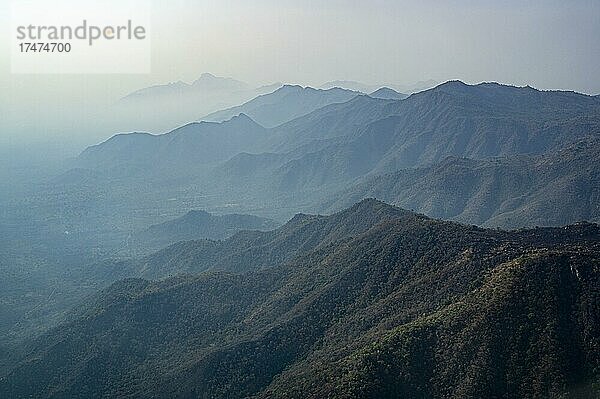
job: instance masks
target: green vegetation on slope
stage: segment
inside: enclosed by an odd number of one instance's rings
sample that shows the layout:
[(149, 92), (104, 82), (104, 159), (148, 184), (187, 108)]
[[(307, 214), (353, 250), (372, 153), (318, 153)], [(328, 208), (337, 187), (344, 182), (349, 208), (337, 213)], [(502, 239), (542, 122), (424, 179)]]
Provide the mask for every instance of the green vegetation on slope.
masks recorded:
[[(330, 217), (299, 216), (273, 234), (268, 241), (255, 237), (256, 254), (265, 254), (277, 245), (288, 248), (290, 256), (253, 258), (243, 273), (234, 274), (215, 271), (151, 282), (134, 278), (115, 283), (60, 326), (24, 347), (24, 356), (0, 379), (0, 395), (10, 397), (181, 397), (186, 398), (299, 397), (437, 397), (441, 398), (488, 397), (587, 397), (597, 392), (599, 347), (598, 276), (600, 264), (600, 229), (592, 224), (509, 232), (488, 230), (425, 218), (367, 199), (348, 210)], [(234, 236), (229, 241), (234, 252), (254, 245)], [(189, 251), (179, 253), (183, 263)]]

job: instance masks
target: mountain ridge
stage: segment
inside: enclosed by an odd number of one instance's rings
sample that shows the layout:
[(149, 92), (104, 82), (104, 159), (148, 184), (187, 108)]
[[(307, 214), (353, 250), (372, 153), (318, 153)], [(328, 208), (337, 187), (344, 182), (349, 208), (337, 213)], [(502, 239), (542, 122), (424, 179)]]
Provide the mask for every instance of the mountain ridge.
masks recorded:
[(407, 98), (409, 95), (401, 93), (393, 89), (387, 87), (383, 87), (373, 92), (369, 93), (370, 98), (371, 97), (388, 100), (401, 100)]
[[(600, 233), (598, 225), (589, 224), (508, 232), (484, 229), (431, 219), (367, 199), (340, 214), (328, 217), (296, 216), (287, 227), (295, 230), (317, 222), (311, 232), (319, 232), (322, 221), (334, 228), (299, 255), (274, 267), (237, 274), (216, 271), (152, 282), (132, 278), (113, 284), (64, 324), (29, 345), (23, 360), (0, 379), (0, 393), (7, 395), (85, 396), (123, 394), (133, 397), (380, 397), (396, 396), (454, 398), (472, 396), (570, 395), (592, 393), (597, 376), (597, 358), (593, 333), (600, 322), (598, 314), (590, 311), (597, 298)], [(376, 219), (361, 234), (352, 225), (364, 225), (364, 214), (393, 216)], [(531, 373), (520, 372), (528, 364), (540, 365)], [(526, 381), (541, 375), (533, 385)], [(551, 338), (552, 345), (539, 344)], [(60, 377), (68, 374), (75, 377), (68, 380)], [(343, 237), (332, 241), (327, 236)]]
[[(187, 129), (216, 127), (207, 137), (191, 134), (178, 145), (161, 147), (145, 142), (155, 140), (150, 136), (128, 137), (132, 142), (113, 152), (104, 144), (104, 156), (74, 166), (95, 169), (107, 169), (121, 181), (134, 180), (134, 186), (144, 179), (167, 182), (168, 186), (179, 185), (188, 198), (195, 200), (200, 189), (202, 198), (195, 207), (218, 209), (224, 204), (235, 203), (237, 213), (247, 213), (259, 209), (261, 214), (277, 219), (286, 219), (298, 211), (311, 211), (310, 206), (325, 202), (323, 198), (338, 195), (343, 189), (368, 179), (410, 169), (413, 175), (424, 168), (432, 168), (450, 157), (480, 160), (496, 157), (511, 158), (554, 154), (580, 140), (600, 135), (600, 103), (597, 98), (570, 92), (553, 91), (545, 92), (525, 87), (513, 87), (489, 83), (472, 86), (459, 82), (448, 82), (433, 89), (414, 94), (403, 100), (380, 100), (361, 94), (346, 102), (331, 104), (273, 128), (261, 128), (248, 121), (237, 126), (233, 123), (218, 125), (189, 125)], [(488, 226), (520, 227), (574, 222), (585, 216), (587, 198), (593, 202), (593, 185), (585, 189), (581, 175), (577, 186), (568, 178), (573, 168), (566, 168), (561, 176), (554, 177), (555, 191), (566, 194), (560, 203), (565, 204), (573, 198), (577, 211), (564, 210), (569, 218), (545, 217), (539, 212), (541, 197), (527, 197), (533, 202), (519, 204), (520, 199), (484, 209), (478, 213), (466, 212), (460, 220), (469, 223), (484, 223)], [(447, 215), (433, 206), (421, 209), (437, 217)], [(522, 209), (525, 215), (514, 214), (507, 218), (494, 218), (515, 209)], [(572, 189), (583, 194), (578, 203), (569, 193)], [(520, 162), (523, 169), (533, 168), (535, 164)], [(443, 194), (443, 190), (428, 196), (427, 201)], [(229, 137), (223, 146), (217, 137)], [(133, 197), (139, 192), (124, 187)], [(536, 173), (524, 169), (521, 174)], [(455, 218), (459, 211), (448, 214)], [(89, 179), (81, 174), (83, 183)], [(152, 190), (145, 185), (141, 190)]]
[(210, 73), (203, 73), (199, 78), (190, 83), (186, 83), (182, 81), (173, 82), (165, 84), (161, 84), (143, 88), (128, 94), (121, 99), (126, 101), (138, 97), (158, 94), (161, 95), (170, 94), (170, 89), (174, 88), (182, 92), (185, 91), (201, 89), (202, 90), (212, 90), (216, 89), (223, 90), (229, 89), (238, 90), (248, 90), (250, 86), (245, 83), (232, 78), (218, 77)]
[[(124, 162), (124, 163), (137, 162), (150, 165), (156, 160), (191, 164), (198, 163), (212, 163), (224, 160), (234, 155), (241, 150), (252, 146), (266, 133), (265, 129), (246, 115), (239, 114), (224, 122), (192, 122), (171, 131), (159, 135), (132, 133), (134, 134), (119, 134), (98, 145), (89, 147), (81, 153), (77, 160), (79, 165), (102, 165), (111, 166), (115, 163)], [(138, 138), (143, 138), (145, 146), (130, 147), (130, 142)], [(116, 153), (117, 156), (112, 156), (111, 152)]]
[(266, 127), (274, 127), (309, 113), (324, 106), (334, 103), (339, 103), (347, 101), (359, 93), (337, 88), (326, 90), (287, 84), (271, 93), (259, 96), (241, 105), (220, 111), (207, 115), (201, 119), (212, 121), (220, 121), (229, 119), (233, 115), (241, 113), (245, 113), (254, 118), (257, 122)]

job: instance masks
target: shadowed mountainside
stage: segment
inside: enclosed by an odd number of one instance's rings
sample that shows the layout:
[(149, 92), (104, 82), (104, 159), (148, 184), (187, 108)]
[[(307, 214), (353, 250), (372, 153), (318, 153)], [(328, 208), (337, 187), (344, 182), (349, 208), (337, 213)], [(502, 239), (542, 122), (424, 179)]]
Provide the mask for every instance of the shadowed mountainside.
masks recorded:
[(594, 138), (581, 141), (560, 151), (536, 156), (518, 156), (485, 160), (474, 160), (451, 157), (431, 167), (404, 170), (391, 174), (369, 178), (333, 196), (320, 207), (322, 211), (329, 212), (343, 208), (364, 198), (375, 197), (387, 202), (436, 217), (481, 225), (512, 227), (543, 225), (561, 225), (580, 220), (600, 221), (600, 177), (596, 166), (600, 161), (600, 141)]
[[(285, 244), (295, 256), (274, 259), (255, 257), (257, 262), (238, 274), (214, 272), (153, 282), (131, 278), (114, 284), (72, 315), (69, 321), (28, 345), (22, 360), (0, 378), (0, 392), (3, 396), (86, 397), (109, 396), (150, 397), (299, 397), (391, 398), (400, 395), (417, 398), (512, 397), (588, 397), (598, 390), (598, 283), (600, 255), (598, 226), (590, 224), (509, 232), (490, 230), (434, 220), (367, 199), (348, 210), (329, 217), (299, 216), (274, 233), (269, 244), (257, 237), (254, 245), (260, 255), (284, 242), (274, 237), (297, 237)], [(190, 251), (182, 251), (172, 262), (185, 262)], [(227, 241), (235, 252), (236, 236)]]

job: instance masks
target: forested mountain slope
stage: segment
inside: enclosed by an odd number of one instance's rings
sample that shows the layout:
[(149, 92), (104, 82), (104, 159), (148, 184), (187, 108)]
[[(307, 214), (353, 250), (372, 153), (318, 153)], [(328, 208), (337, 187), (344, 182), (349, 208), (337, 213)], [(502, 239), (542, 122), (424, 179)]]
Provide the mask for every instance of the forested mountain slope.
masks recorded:
[(510, 397), (589, 397), (598, 392), (599, 326), (598, 297), (600, 254), (598, 225), (589, 224), (509, 232), (478, 228), (426, 218), (367, 199), (347, 211), (328, 217), (298, 217), (275, 234), (288, 238), (267, 243), (265, 250), (286, 241), (294, 257), (258, 261), (243, 273), (210, 272), (153, 282), (133, 278), (114, 284), (73, 315), (69, 321), (28, 345), (22, 360), (0, 379), (0, 394), (9, 397), (183, 397), (188, 398), (297, 397), (381, 398), (403, 396), (419, 398)]

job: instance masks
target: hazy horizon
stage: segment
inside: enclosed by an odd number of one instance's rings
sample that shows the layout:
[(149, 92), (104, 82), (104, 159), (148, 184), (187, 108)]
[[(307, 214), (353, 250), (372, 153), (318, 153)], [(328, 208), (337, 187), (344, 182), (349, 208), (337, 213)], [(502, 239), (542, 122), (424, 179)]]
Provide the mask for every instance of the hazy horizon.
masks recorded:
[(151, 2), (152, 73), (137, 75), (16, 75), (10, 73), (9, 38), (10, 1), (0, 1), (0, 21), (4, 27), (0, 65), (0, 145), (62, 140), (92, 143), (116, 133), (104, 122), (111, 117), (104, 111), (125, 95), (140, 88), (177, 81), (191, 82), (206, 72), (241, 80), (256, 86), (279, 82), (317, 87), (326, 82), (336, 80), (351, 80), (373, 85), (400, 84), (407, 85), (431, 79), (440, 82), (456, 79), (472, 84), (487, 81), (546, 89), (572, 90), (593, 95), (600, 93), (600, 50), (594, 40), (600, 36), (600, 6), (599, 2), (580, 0), (566, 3), (557, 1), (516, 2), (468, 1), (431, 2), (403, 1), (310, 1), (212, 1), (196, 2), (177, 0), (167, 5)]

